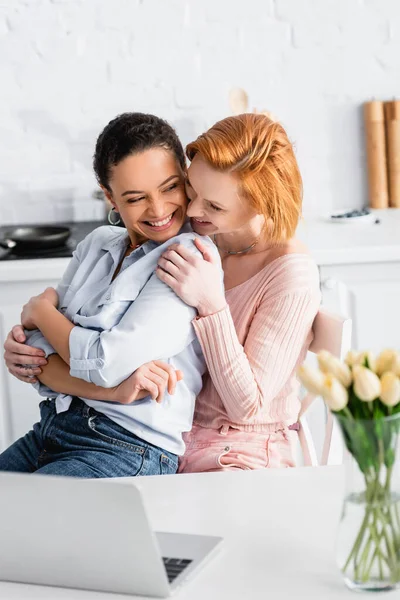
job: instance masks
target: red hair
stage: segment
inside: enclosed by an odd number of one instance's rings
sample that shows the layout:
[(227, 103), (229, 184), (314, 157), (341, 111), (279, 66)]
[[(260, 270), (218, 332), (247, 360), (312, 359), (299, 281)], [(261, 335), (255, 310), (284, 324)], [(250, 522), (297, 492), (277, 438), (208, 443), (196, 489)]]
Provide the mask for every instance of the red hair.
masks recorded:
[(186, 147), (187, 156), (191, 161), (197, 153), (213, 168), (222, 172), (233, 173), (239, 179), (241, 194), (250, 201), (257, 213), (264, 215), (267, 223), (272, 223), (272, 230), (269, 236), (271, 241), (280, 242), (290, 239), (294, 234), (301, 214), (302, 200), (302, 180), (292, 145), (283, 127), (265, 115), (249, 113), (226, 118), (218, 122)]

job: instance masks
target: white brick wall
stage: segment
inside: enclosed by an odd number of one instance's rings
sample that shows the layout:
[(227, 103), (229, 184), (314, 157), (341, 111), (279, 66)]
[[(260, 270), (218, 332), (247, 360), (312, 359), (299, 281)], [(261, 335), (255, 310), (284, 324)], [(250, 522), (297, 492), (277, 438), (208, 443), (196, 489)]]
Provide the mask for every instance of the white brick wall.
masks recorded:
[(73, 217), (73, 197), (80, 202), (95, 185), (90, 166), (95, 139), (101, 128), (119, 112), (133, 110), (151, 111), (173, 122), (185, 143), (229, 112), (227, 97), (230, 87), (241, 86), (249, 92), (252, 106), (269, 109), (281, 119), (295, 143), (305, 183), (305, 212), (328, 212), (333, 208), (362, 205), (366, 198), (361, 102), (373, 96), (384, 99), (400, 95), (400, 1), (393, 0), (0, 0), (0, 224), (61, 220)]

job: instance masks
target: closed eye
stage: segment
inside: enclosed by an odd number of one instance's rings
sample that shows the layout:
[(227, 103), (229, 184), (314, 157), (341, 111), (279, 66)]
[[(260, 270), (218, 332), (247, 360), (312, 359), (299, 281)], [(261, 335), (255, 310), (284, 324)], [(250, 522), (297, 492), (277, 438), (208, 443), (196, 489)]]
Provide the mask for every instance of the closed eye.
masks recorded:
[(143, 197), (131, 198), (130, 197), (127, 201), (127, 203), (131, 204), (132, 203), (136, 203), (140, 201), (145, 199), (145, 196), (141, 196)]
[(217, 206), (210, 202), (209, 201), (209, 205), (213, 210), (218, 211), (222, 211), (223, 209)]
[(171, 185), (162, 191), (166, 193), (167, 193), (171, 191), (172, 191), (178, 187), (178, 183), (173, 183), (175, 184), (171, 184)]
[[(185, 182), (186, 191), (187, 191), (189, 198), (189, 200), (193, 200), (192, 199), (189, 194), (189, 191), (194, 191), (192, 186), (188, 177), (186, 177)], [(211, 202), (209, 201), (207, 201), (207, 202), (211, 209), (217, 212), (224, 210)]]

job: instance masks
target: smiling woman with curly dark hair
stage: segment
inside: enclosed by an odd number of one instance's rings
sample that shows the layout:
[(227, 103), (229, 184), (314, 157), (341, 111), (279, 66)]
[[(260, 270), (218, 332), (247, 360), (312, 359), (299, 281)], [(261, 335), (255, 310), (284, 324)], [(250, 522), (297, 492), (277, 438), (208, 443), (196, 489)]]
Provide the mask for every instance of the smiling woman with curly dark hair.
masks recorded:
[[(195, 399), (201, 388), (205, 364), (192, 324), (196, 311), (181, 301), (172, 290), (154, 274), (157, 262), (169, 240), (184, 244), (190, 252), (200, 254), (192, 241), (197, 237), (186, 222), (187, 197), (184, 190), (185, 160), (183, 149), (174, 129), (166, 122), (154, 116), (140, 113), (126, 113), (111, 121), (97, 139), (93, 167), (99, 183), (113, 207), (112, 223), (122, 219), (126, 228), (104, 226), (93, 231), (77, 248), (57, 291), (50, 289), (30, 300), (23, 310), (22, 319), (30, 345), (43, 350), (49, 362), (37, 376), (39, 393), (49, 398), (41, 404), (41, 420), (31, 431), (0, 455), (0, 470), (83, 477), (114, 477), (174, 473), (178, 466), (178, 456), (184, 452), (182, 433), (191, 429)], [(207, 237), (202, 240), (217, 257), (216, 249)], [(178, 370), (184, 370), (184, 380), (178, 382)]]

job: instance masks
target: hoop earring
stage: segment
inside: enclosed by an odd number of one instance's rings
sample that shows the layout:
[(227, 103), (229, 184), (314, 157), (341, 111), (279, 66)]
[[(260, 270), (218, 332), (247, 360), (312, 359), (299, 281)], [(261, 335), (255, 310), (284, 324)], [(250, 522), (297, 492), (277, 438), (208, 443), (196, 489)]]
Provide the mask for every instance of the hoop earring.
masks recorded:
[[(116, 212), (114, 208), (111, 208), (108, 214), (108, 222), (112, 225), (114, 226), (119, 224), (121, 221), (120, 216), (119, 218), (119, 213)], [(117, 216), (118, 214), (118, 219), (115, 221), (112, 220), (112, 215), (114, 212)]]

